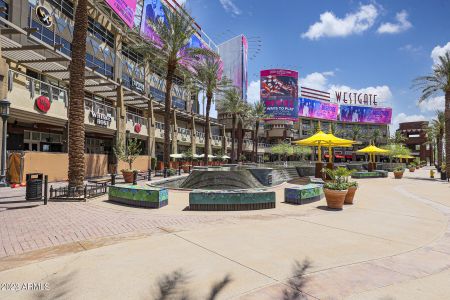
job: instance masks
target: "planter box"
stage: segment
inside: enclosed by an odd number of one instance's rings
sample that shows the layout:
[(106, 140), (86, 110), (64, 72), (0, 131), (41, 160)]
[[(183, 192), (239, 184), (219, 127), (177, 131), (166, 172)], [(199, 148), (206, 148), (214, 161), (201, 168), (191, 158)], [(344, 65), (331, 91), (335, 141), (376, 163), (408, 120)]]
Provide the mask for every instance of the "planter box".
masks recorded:
[(189, 210), (195, 210), (220, 211), (249, 210), (275, 208), (275, 192), (271, 192), (263, 190), (253, 189), (249, 190), (231, 190), (225, 191), (199, 190), (190, 192), (189, 197)]
[(108, 199), (111, 201), (115, 202), (129, 205), (133, 206), (151, 208), (159, 208), (168, 205), (168, 192), (166, 188), (159, 188), (144, 186), (140, 186), (126, 185), (125, 184), (121, 185), (109, 186)]
[(324, 195), (322, 185), (318, 184), (308, 184), (308, 185), (293, 187), (285, 188), (285, 202), (293, 204), (303, 204), (312, 202), (317, 201), (322, 199)]
[(386, 178), (388, 177), (388, 171), (382, 170), (374, 170), (375, 173), (376, 171), (379, 175), (379, 177)]
[(371, 172), (356, 172), (352, 173), (351, 177), (354, 178), (377, 178), (381, 177), (379, 172), (375, 171)]

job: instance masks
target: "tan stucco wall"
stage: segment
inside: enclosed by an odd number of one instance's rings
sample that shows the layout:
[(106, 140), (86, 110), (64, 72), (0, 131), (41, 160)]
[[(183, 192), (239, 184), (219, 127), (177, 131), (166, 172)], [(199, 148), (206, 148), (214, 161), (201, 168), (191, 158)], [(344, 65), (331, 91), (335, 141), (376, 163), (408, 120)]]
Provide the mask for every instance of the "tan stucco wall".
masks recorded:
[[(147, 171), (148, 169), (149, 164), (149, 160), (148, 156), (139, 156), (135, 161), (133, 164), (133, 169), (136, 169), (142, 171)], [(127, 169), (129, 168), (128, 164), (121, 161), (119, 162), (118, 171), (119, 171), (123, 169)]]
[[(25, 180), (25, 174), (30, 173), (42, 173), (49, 176), (49, 182), (67, 180), (68, 164), (68, 153), (56, 153), (34, 152), (26, 152), (24, 159), (24, 176), (23, 180)], [(85, 154), (86, 170), (86, 178), (108, 175), (108, 159), (107, 155), (101, 154)]]

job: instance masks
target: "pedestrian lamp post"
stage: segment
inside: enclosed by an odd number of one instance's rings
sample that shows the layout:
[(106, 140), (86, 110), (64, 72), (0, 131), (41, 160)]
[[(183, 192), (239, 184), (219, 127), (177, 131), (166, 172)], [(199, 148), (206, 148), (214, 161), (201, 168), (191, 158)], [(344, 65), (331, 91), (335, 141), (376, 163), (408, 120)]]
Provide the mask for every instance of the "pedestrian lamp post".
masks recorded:
[(11, 103), (6, 99), (2, 99), (4, 100), (0, 100), (0, 115), (2, 119), (3, 127), (2, 137), (1, 144), (1, 160), (0, 181), (0, 187), (4, 187), (7, 186), (6, 177), (6, 152), (7, 130), (7, 120), (9, 116), (10, 113), (9, 108), (10, 110), (10, 105)]

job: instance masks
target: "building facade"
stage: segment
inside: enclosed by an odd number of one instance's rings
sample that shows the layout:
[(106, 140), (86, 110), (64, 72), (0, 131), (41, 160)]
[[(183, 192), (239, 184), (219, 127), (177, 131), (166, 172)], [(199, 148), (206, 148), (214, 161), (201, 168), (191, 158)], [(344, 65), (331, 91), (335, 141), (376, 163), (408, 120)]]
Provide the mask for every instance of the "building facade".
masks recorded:
[[(143, 150), (134, 167), (143, 170), (149, 168), (151, 157), (162, 160), (163, 150), (164, 126), (171, 126), (171, 153), (181, 153), (190, 148), (198, 154), (203, 153), (205, 118), (199, 114), (197, 95), (185, 87), (181, 77), (177, 78), (172, 90), (173, 124), (164, 124), (163, 120), (165, 89), (165, 81), (151, 66), (143, 64), (143, 58), (133, 50), (132, 45), (143, 40), (127, 34), (127, 27), (105, 1), (89, 1), (89, 25), (87, 43), (85, 81), (86, 177), (106, 175), (115, 164), (113, 149), (121, 136), (142, 140)], [(7, 64), (7, 98), (11, 103), (11, 116), (8, 121), (8, 141), (7, 148), (9, 153), (20, 153), (22, 173), (37, 172), (49, 174), (50, 180), (65, 180), (67, 175), (68, 155), (70, 148), (68, 141), (68, 100), (69, 66), (71, 59), (73, 24), (75, 6), (71, 0), (0, 0), (0, 43), (2, 55)], [(231, 139), (225, 133), (225, 127), (214, 119), (211, 123), (212, 153), (230, 151)], [(242, 150), (252, 152), (252, 144)], [(138, 5), (142, 11), (143, 0), (139, 0)], [(259, 151), (265, 151), (263, 144)], [(211, 40), (205, 44), (211, 45)]]
[(428, 139), (428, 132), (427, 132), (429, 125), (429, 121), (418, 121), (414, 122), (408, 122), (400, 123), (397, 131), (401, 133), (405, 138), (404, 144), (411, 150), (411, 155), (416, 157), (420, 159), (420, 161), (425, 161), (428, 163), (433, 162), (433, 149), (431, 144)]

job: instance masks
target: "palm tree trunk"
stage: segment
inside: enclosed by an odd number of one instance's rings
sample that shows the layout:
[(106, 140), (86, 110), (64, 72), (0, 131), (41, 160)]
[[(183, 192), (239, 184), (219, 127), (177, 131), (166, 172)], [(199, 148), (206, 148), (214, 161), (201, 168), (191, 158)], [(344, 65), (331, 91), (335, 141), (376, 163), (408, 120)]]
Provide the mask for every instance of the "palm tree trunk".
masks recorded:
[(257, 120), (255, 126), (256, 124), (255, 135), (255, 142), (254, 140), (255, 148), (255, 162), (257, 162), (258, 152), (258, 136), (259, 122), (260, 124), (259, 120)]
[(231, 162), (234, 163), (235, 161), (235, 134), (236, 120), (236, 116), (234, 113), (232, 116), (232, 126), (231, 137), (232, 141), (231, 146)]
[(238, 141), (237, 150), (237, 159), (240, 160), (240, 157), (243, 151), (243, 126), (242, 121), (239, 121), (238, 123), (237, 130), (238, 132), (237, 137)]
[(165, 103), (164, 122), (164, 137), (163, 158), (164, 168), (169, 170), (170, 166), (170, 136), (171, 114), (171, 102), (172, 98), (171, 93), (171, 89), (173, 81), (173, 77), (175, 72), (176, 66), (175, 62), (169, 62), (166, 77)]
[(207, 96), (206, 110), (206, 114), (205, 118), (206, 120), (205, 131), (205, 144), (204, 142), (205, 148), (204, 152), (205, 156), (204, 159), (204, 163), (207, 167), (208, 163), (209, 148), (210, 142), (210, 111), (212, 99), (213, 96), (212, 93), (208, 93)]
[(446, 90), (445, 93), (445, 137), (446, 163), (446, 168), (447, 178), (450, 178), (450, 90)]
[(355, 162), (356, 160), (356, 147), (357, 146), (353, 145), (352, 157), (352, 161)]
[(443, 149), (442, 136), (438, 136), (440, 137), (437, 137), (437, 163), (438, 167), (441, 167), (443, 156)]
[(69, 92), (70, 96), (69, 107), (69, 114), (70, 116), (68, 124), (69, 128), (69, 149), (68, 153), (69, 161), (68, 175), (69, 183), (69, 187), (82, 187), (85, 175), (85, 160), (84, 153), (85, 137), (84, 114), (84, 99), (85, 65), (86, 43), (88, 24), (88, 19), (87, 0), (79, 0), (76, 10), (73, 36), (73, 40), (78, 42), (73, 43), (72, 54), (72, 58), (69, 69), (70, 75)]

